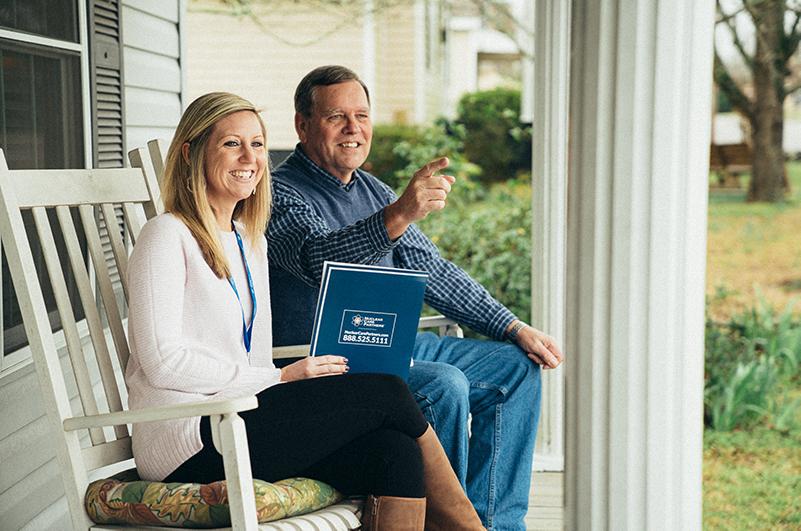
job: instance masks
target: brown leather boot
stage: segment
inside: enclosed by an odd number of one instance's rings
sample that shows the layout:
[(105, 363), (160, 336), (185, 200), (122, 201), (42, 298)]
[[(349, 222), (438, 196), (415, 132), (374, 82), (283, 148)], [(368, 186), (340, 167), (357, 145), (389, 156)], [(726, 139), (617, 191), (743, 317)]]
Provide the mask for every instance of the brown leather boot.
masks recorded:
[(416, 440), (421, 449), (423, 460), (425, 489), (427, 502), (425, 520), (425, 531), (460, 531), (485, 530), (472, 504), (467, 497), (444, 451), (434, 430), (429, 426), (425, 433)]
[(366, 500), (363, 513), (362, 524), (363, 531), (423, 531), (425, 516), (426, 498), (412, 498), (388, 496), (375, 496), (369, 495)]

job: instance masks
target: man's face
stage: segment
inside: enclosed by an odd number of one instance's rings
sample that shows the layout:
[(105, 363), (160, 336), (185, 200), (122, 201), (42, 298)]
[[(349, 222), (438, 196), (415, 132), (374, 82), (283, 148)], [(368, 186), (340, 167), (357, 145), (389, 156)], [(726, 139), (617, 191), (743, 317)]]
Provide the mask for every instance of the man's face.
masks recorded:
[(315, 87), (312, 112), (309, 118), (296, 113), (295, 120), (296, 130), (306, 155), (319, 166), (345, 183), (350, 181), (353, 171), (361, 166), (369, 154), (372, 136), (372, 127), (369, 104), (364, 89), (357, 81), (347, 81), (339, 84)]

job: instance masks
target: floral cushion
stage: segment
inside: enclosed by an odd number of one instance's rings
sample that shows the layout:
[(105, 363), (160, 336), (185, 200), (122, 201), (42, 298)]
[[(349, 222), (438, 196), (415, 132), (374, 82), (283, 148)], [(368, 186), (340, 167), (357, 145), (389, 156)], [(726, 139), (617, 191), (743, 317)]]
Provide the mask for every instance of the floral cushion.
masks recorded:
[[(85, 507), (89, 517), (97, 524), (128, 524), (194, 528), (229, 527), (230, 523), (226, 482), (222, 481), (207, 484), (167, 483), (143, 481), (126, 481), (110, 478), (92, 482), (88, 487), (85, 498)], [(302, 478), (293, 478), (271, 483), (258, 480), (253, 481), (255, 492), (258, 521), (263, 523), (312, 512), (340, 501), (344, 497), (329, 485), (315, 480)]]

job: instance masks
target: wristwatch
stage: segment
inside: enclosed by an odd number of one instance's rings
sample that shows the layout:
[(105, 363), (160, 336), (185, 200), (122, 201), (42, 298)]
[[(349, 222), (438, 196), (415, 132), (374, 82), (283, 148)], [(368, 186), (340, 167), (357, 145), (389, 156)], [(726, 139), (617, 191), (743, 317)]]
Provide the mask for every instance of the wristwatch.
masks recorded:
[(516, 324), (512, 328), (506, 332), (506, 339), (512, 342), (515, 342), (517, 336), (521, 329), (528, 325), (522, 321), (518, 320)]

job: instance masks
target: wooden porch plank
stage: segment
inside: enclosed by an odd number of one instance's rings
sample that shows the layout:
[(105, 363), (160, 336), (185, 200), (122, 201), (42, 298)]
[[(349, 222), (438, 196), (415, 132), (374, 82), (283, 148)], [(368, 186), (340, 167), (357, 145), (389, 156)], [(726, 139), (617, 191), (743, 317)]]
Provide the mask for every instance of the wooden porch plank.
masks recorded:
[(534, 472), (532, 479), (532, 486), (529, 498), (529, 511), (525, 519), (527, 531), (554, 530), (559, 530), (563, 529), (564, 510), (563, 473), (559, 472)]

